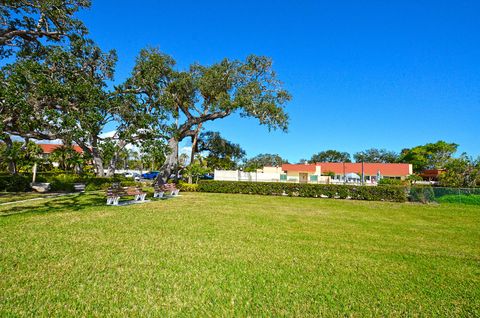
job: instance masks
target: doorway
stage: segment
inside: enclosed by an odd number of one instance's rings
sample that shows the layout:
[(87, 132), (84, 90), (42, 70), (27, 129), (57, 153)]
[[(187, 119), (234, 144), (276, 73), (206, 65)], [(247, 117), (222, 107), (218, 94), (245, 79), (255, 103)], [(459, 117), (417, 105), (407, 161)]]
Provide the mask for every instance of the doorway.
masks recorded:
[(299, 182), (302, 183), (308, 183), (308, 173), (299, 173)]

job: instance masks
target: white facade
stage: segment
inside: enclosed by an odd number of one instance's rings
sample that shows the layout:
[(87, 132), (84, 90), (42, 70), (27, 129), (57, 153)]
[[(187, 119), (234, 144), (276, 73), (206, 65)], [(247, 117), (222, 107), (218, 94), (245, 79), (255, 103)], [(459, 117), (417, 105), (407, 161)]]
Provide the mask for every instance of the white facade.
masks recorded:
[[(291, 182), (295, 183), (302, 182), (298, 177), (298, 173), (294, 176), (289, 175), (285, 173), (279, 168), (270, 167), (266, 167), (262, 170), (260, 169), (255, 172), (246, 172), (238, 170), (214, 170), (214, 180), (219, 181), (239, 181), (262, 182)], [(303, 182), (305, 183), (315, 183), (326, 184), (330, 183), (330, 177), (326, 176), (322, 176), (318, 175), (317, 179), (314, 181), (307, 179)]]

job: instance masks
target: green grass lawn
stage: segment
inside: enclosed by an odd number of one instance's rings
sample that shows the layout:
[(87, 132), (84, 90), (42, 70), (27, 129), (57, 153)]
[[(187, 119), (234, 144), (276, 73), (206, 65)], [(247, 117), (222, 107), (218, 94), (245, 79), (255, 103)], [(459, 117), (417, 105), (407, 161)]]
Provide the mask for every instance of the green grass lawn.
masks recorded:
[(340, 316), (480, 316), (480, 208), (476, 206), (448, 204), (442, 205), (427, 205), (221, 194), (188, 193), (179, 198), (121, 207), (105, 207), (103, 196), (86, 194), (0, 207), (0, 316), (181, 316)]
[(0, 204), (4, 203), (20, 201), (25, 200), (42, 197), (52, 195), (47, 193), (28, 192), (8, 193), (0, 192)]

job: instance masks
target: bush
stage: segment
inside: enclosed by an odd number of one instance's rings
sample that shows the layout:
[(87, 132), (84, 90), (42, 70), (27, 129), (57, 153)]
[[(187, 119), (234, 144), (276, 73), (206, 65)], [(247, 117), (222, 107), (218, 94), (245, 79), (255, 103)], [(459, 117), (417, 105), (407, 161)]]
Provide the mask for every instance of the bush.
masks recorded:
[(27, 177), (29, 176), (17, 175), (4, 175), (0, 176), (0, 191), (15, 192), (23, 192), (30, 191), (31, 189), (30, 185), (31, 179)]
[(410, 188), (409, 196), (409, 200), (413, 202), (416, 202), (427, 203), (435, 201), (435, 194), (433, 188), (430, 186), (415, 186)]
[(198, 191), (203, 192), (230, 193), (256, 194), (267, 195), (283, 195), (305, 197), (322, 197), (346, 199), (347, 198), (357, 200), (369, 200), (405, 202), (407, 198), (407, 192), (405, 187), (399, 186), (363, 186), (341, 185), (328, 185), (287, 183), (255, 182), (213, 181), (200, 181), (198, 187)]
[(50, 184), (50, 190), (53, 191), (58, 191), (73, 192), (74, 190), (74, 183), (76, 183), (80, 182), (81, 178), (77, 175), (69, 174), (57, 174), (59, 175), (55, 175), (52, 177), (46, 178), (47, 182), (51, 183)]
[(400, 179), (383, 178), (378, 181), (378, 185), (396, 185), (398, 186), (405, 185), (405, 181), (400, 180)]
[[(114, 183), (119, 181), (124, 186), (149, 186), (134, 181), (123, 176), (117, 176), (109, 178), (103, 177), (97, 177), (90, 174), (82, 175), (71, 173), (47, 172), (44, 172), (37, 174), (36, 182), (43, 182), (50, 183), (50, 191), (74, 192), (74, 183), (83, 183), (86, 185), (85, 190), (90, 191), (106, 189)], [(18, 175), (0, 174), (0, 191), (15, 192), (23, 192), (31, 190), (30, 183), (32, 179), (32, 174), (30, 173)]]
[(198, 184), (191, 184), (183, 182), (181, 182), (176, 186), (178, 187), (180, 191), (187, 192), (197, 192), (198, 190)]

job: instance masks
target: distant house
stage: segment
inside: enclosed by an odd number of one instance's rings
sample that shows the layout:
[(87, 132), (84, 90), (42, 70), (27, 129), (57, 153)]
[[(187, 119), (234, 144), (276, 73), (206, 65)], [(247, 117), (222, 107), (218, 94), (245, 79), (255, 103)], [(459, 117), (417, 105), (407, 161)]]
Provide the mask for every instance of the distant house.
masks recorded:
[(419, 174), (422, 178), (424, 181), (437, 182), (439, 181), (439, 176), (447, 170), (444, 169), (432, 169), (428, 170), (425, 170)]
[(349, 179), (349, 176), (357, 175), (361, 177), (363, 171), (365, 182), (370, 183), (376, 183), (378, 178), (378, 177), (385, 178), (404, 179), (413, 173), (413, 168), (411, 164), (397, 163), (339, 163), (324, 162), (314, 164), (320, 167), (322, 175), (330, 175), (333, 181), (342, 182)]
[[(51, 154), (58, 148), (64, 146), (61, 144), (36, 144), (41, 148), (42, 152), (42, 156), (44, 159), (48, 159)], [(77, 145), (73, 145), (72, 148), (74, 150), (78, 153), (81, 154), (84, 152), (82, 148), (81, 147)], [(53, 167), (58, 167), (60, 163), (56, 162), (52, 162)]]
[[(53, 152), (58, 148), (64, 145), (60, 144), (38, 144), (38, 145), (42, 150), (43, 155), (47, 156)], [(83, 153), (83, 149), (79, 146), (75, 145), (71, 147), (74, 148), (72, 149), (79, 153)]]

